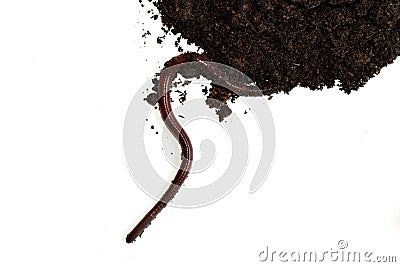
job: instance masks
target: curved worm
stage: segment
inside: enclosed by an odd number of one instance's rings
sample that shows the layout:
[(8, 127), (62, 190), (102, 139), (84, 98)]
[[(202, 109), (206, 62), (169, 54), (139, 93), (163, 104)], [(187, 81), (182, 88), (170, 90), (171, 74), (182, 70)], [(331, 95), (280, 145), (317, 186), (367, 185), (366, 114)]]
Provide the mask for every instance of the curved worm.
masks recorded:
[(246, 96), (258, 96), (262, 95), (258, 88), (250, 85), (239, 84), (239, 85), (230, 82), (229, 79), (224, 79), (225, 74), (218, 69), (214, 65), (207, 62), (208, 60), (205, 56), (195, 53), (185, 53), (173, 58), (165, 64), (165, 67), (161, 73), (158, 86), (158, 97), (159, 111), (164, 122), (171, 133), (179, 143), (182, 151), (182, 161), (180, 167), (171, 184), (161, 198), (149, 212), (144, 217), (126, 237), (126, 242), (130, 243), (136, 240), (151, 223), (155, 218), (167, 205), (175, 196), (189, 174), (192, 165), (193, 157), (193, 148), (189, 137), (174, 115), (171, 107), (170, 90), (172, 82), (177, 72), (176, 68), (170, 67), (183, 63), (196, 61), (201, 63), (203, 70), (209, 78), (216, 79), (224, 87), (233, 91), (239, 95)]

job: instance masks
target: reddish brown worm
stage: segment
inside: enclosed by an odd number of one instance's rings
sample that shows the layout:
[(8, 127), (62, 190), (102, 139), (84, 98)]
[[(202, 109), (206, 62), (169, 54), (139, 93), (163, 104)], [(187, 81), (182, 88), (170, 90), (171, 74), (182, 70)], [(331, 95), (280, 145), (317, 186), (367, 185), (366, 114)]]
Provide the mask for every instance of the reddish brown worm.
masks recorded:
[(158, 98), (159, 109), (162, 118), (167, 127), (176, 140), (178, 141), (182, 151), (182, 161), (180, 167), (171, 184), (161, 198), (155, 205), (143, 218), (126, 237), (126, 242), (130, 243), (136, 240), (151, 223), (155, 218), (167, 205), (175, 196), (189, 174), (191, 169), (193, 158), (193, 148), (189, 137), (174, 115), (171, 107), (170, 90), (172, 82), (177, 72), (177, 68), (171, 68), (172, 66), (184, 63), (196, 61), (201, 63), (201, 66), (209, 78), (213, 78), (223, 82), (223, 86), (232, 90), (239, 95), (250, 96), (257, 96), (261, 95), (260, 91), (252, 87), (241, 86), (230, 83), (227, 79), (223, 79), (223, 75), (214, 65), (210, 64), (205, 56), (195, 53), (185, 53), (173, 58), (165, 64), (165, 67), (161, 73), (158, 86)]

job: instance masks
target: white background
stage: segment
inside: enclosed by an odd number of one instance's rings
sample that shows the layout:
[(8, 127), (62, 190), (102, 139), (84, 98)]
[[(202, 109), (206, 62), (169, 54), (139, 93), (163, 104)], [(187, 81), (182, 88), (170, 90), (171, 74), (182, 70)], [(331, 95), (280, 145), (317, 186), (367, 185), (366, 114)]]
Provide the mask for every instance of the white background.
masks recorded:
[[(145, 12), (140, 13), (138, 1), (49, 1), (0, 1), (0, 237), (0, 266), (156, 266), (162, 263), (175, 266), (233, 265), (258, 266), (269, 264), (259, 262), (258, 255), (267, 245), (273, 250), (306, 251), (323, 251), (335, 248), (340, 239), (347, 240), (352, 251), (372, 251), (379, 255), (397, 255), (400, 242), (400, 173), (398, 165), (400, 147), (399, 106), (400, 60), (386, 68), (359, 91), (348, 96), (336, 89), (314, 92), (298, 87), (289, 95), (276, 95), (269, 103), (275, 122), (277, 141), (275, 161), (267, 181), (259, 191), (252, 195), (247, 194), (252, 175), (246, 175), (234, 191), (218, 203), (198, 209), (166, 208), (137, 243), (126, 245), (124, 237), (154, 202), (138, 188), (130, 176), (124, 161), (122, 136), (125, 113), (132, 98), (143, 83), (150, 78), (162, 63), (178, 53), (173, 44), (175, 38), (168, 38), (162, 47), (155, 42), (160, 21), (151, 21)], [(142, 37), (143, 29), (153, 29), (144, 46)]]

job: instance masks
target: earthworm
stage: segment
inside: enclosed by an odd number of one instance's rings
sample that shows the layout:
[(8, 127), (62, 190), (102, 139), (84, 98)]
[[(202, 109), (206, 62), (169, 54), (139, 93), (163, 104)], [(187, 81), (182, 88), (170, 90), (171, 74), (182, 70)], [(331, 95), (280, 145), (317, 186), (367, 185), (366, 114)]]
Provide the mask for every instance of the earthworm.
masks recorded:
[(126, 237), (126, 242), (130, 243), (136, 240), (151, 223), (155, 218), (167, 205), (175, 196), (189, 174), (191, 169), (193, 158), (193, 148), (189, 137), (174, 115), (171, 105), (170, 89), (178, 69), (172, 66), (195, 61), (200, 63), (199, 67), (205, 72), (208, 77), (219, 82), (221, 86), (232, 90), (239, 95), (248, 96), (262, 96), (261, 92), (257, 87), (246, 84), (235, 84), (226, 79), (226, 73), (215, 67), (215, 65), (209, 63), (208, 59), (204, 56), (196, 53), (185, 53), (173, 58), (165, 64), (165, 68), (161, 72), (158, 84), (158, 101), (159, 109), (162, 119), (173, 136), (179, 142), (182, 152), (182, 161), (180, 167), (171, 184), (161, 198), (155, 205), (143, 218)]

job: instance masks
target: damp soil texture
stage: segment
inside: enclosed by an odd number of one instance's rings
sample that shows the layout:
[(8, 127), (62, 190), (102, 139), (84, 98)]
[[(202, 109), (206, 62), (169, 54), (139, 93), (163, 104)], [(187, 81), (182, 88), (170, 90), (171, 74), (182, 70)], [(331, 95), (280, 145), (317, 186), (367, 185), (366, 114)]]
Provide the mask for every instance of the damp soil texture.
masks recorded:
[(314, 90), (333, 87), (338, 80), (340, 89), (348, 93), (361, 87), (371, 78), (379, 73), (383, 67), (393, 62), (400, 53), (400, 0), (239, 0), (159, 0), (154, 3), (160, 12), (163, 25), (167, 30), (184, 38), (202, 48), (205, 54), (210, 60), (228, 65), (241, 71), (251, 78), (263, 90), (263, 94), (270, 95), (280, 92), (287, 92), (299, 85)]

